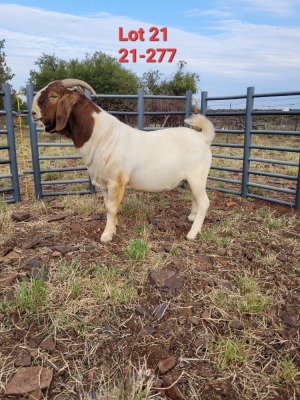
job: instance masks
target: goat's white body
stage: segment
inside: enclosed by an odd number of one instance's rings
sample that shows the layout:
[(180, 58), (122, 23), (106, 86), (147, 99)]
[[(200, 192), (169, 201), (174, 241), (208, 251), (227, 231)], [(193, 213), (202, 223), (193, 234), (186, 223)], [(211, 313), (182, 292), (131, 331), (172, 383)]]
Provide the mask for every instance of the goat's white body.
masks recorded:
[[(116, 214), (120, 201), (115, 202), (111, 197), (122, 197), (126, 186), (136, 190), (140, 190), (152, 192), (159, 192), (172, 189), (179, 185), (183, 180), (188, 182), (194, 196), (191, 214), (188, 219), (195, 222), (187, 237), (192, 240), (200, 230), (209, 204), (205, 189), (207, 177), (210, 167), (212, 158), (209, 144), (213, 137), (212, 124), (206, 120), (210, 131), (200, 133), (188, 128), (170, 128), (162, 130), (147, 132), (142, 132), (124, 124), (103, 110), (98, 114), (94, 112), (93, 117), (95, 122), (93, 132), (89, 140), (79, 150), (88, 168), (92, 183), (103, 191), (105, 204), (108, 214), (107, 225), (101, 238), (103, 242), (109, 241), (116, 232)], [(200, 124), (205, 125), (204, 117), (198, 116)], [(118, 193), (113, 196), (109, 193), (114, 191)], [(121, 190), (121, 196), (117, 195)]]
[(115, 175), (121, 172), (126, 185), (132, 189), (153, 192), (158, 192), (172, 189), (188, 178), (200, 164), (203, 169), (203, 175), (206, 182), (207, 172), (211, 163), (211, 153), (208, 145), (201, 134), (188, 128), (171, 128), (149, 132), (141, 132), (122, 123), (114, 117), (102, 110), (100, 114), (94, 114), (95, 124), (94, 131), (89, 141), (82, 146), (79, 150), (88, 168), (92, 183), (101, 188), (105, 187), (109, 179), (114, 179)]

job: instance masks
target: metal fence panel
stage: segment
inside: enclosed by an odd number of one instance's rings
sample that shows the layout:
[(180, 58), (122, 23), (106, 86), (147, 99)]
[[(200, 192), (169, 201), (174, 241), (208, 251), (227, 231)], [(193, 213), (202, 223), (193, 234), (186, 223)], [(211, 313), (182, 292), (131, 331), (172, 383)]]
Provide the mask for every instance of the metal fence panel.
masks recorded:
[[(11, 94), (11, 89), (9, 84), (5, 83), (2, 86), (2, 91), (0, 91), (0, 96), (3, 100), (4, 110), (0, 110), (1, 114), (5, 116), (5, 129), (0, 131), (0, 135), (6, 135), (6, 143), (4, 146), (0, 145), (0, 151), (2, 150), (8, 153), (8, 160), (5, 153), (4, 159), (0, 155), (0, 165), (9, 165), (9, 169), (10, 173), (0, 173), (0, 181), (4, 182), (4, 187), (0, 186), (0, 191), (3, 195), (3, 200), (7, 202), (17, 202), (21, 201), (17, 162), (16, 149), (14, 129), (13, 114)], [(11, 185), (6, 187), (6, 181), (10, 181)]]
[[(272, 158), (256, 157), (252, 156), (253, 150), (266, 151), (276, 151), (282, 153), (298, 153), (300, 156), (300, 131), (295, 129), (295, 131), (278, 129), (279, 130), (269, 129), (254, 129), (254, 125), (253, 120), (255, 116), (300, 116), (300, 92), (287, 92), (275, 93), (255, 94), (253, 87), (248, 87), (246, 95), (214, 97), (209, 97), (207, 92), (202, 92), (201, 97), (201, 109), (202, 113), (209, 117), (242, 117), (244, 120), (244, 129), (216, 129), (217, 134), (225, 133), (229, 134), (244, 135), (243, 145), (234, 143), (213, 143), (213, 149), (215, 147), (243, 149), (243, 156), (223, 154), (213, 154), (214, 159), (233, 160), (239, 160), (243, 162), (242, 168), (225, 167), (212, 165), (209, 180), (234, 185), (239, 189), (210, 186), (208, 188), (228, 193), (241, 195), (243, 197), (247, 197), (261, 199), (295, 207), (296, 211), (300, 209), (300, 161), (280, 160)], [(254, 106), (255, 99), (280, 97), (297, 96), (297, 104), (296, 108), (291, 110), (287, 109), (259, 109)], [(277, 134), (281, 138), (294, 136), (298, 141), (298, 146), (294, 147), (275, 146), (273, 145), (262, 145), (252, 144), (252, 137), (256, 135), (266, 135), (272, 137)], [(244, 110), (224, 110), (224, 109), (213, 111), (209, 108), (208, 104), (227, 100), (225, 101), (240, 100), (245, 100), (246, 104)], [(284, 167), (292, 167), (298, 171), (295, 175), (289, 175), (285, 173), (262, 171), (251, 165), (256, 163), (276, 165)], [(295, 188), (286, 188), (279, 186), (270, 185), (253, 181), (253, 176), (264, 176), (270, 178), (282, 179), (294, 182)], [(231, 179), (214, 176), (212, 174), (214, 170), (219, 171), (238, 173), (242, 175), (242, 179)], [(291, 195), (292, 200), (280, 199), (264, 193), (268, 193), (272, 192)], [(253, 188), (261, 190), (263, 194), (256, 194), (252, 192)], [(272, 140), (279, 140), (276, 137)]]

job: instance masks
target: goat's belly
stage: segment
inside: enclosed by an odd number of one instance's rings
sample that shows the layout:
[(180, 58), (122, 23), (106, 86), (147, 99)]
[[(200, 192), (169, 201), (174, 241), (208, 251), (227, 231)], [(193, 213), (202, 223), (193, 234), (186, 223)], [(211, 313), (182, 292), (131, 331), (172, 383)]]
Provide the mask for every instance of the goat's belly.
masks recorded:
[(132, 175), (128, 185), (132, 189), (145, 191), (152, 192), (160, 192), (172, 189), (180, 185), (180, 183), (184, 180), (182, 176), (175, 176), (171, 174), (164, 174), (160, 172), (155, 173), (143, 172), (136, 173)]

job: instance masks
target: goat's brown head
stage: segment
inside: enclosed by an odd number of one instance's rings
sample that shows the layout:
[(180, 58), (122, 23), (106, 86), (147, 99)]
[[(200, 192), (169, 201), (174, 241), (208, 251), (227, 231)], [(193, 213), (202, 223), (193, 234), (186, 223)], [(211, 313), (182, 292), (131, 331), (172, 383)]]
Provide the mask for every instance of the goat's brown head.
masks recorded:
[[(70, 137), (71, 131), (70, 133), (69, 119), (72, 111), (75, 106), (80, 103), (83, 103), (87, 100), (82, 89), (85, 88), (91, 91), (95, 96), (96, 94), (93, 88), (85, 82), (77, 79), (66, 79), (52, 82), (38, 92), (33, 99), (32, 108), (32, 119), (39, 125), (43, 125), (46, 132), (58, 132)], [(92, 103), (95, 111), (99, 112), (99, 109)]]

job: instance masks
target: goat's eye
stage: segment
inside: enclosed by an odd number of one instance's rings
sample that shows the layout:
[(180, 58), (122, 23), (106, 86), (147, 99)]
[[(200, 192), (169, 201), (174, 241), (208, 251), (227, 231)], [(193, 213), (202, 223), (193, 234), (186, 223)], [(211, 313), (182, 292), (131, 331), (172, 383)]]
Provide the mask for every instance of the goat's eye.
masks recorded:
[(52, 94), (48, 96), (50, 97), (48, 98), (52, 99), (56, 99), (59, 97), (55, 94)]

